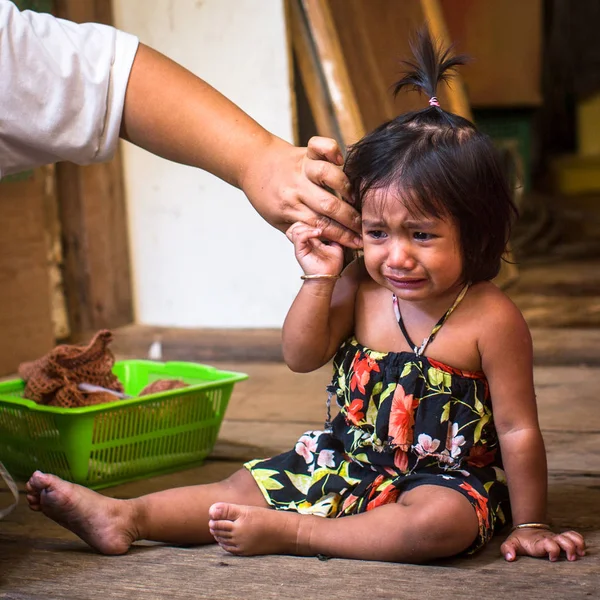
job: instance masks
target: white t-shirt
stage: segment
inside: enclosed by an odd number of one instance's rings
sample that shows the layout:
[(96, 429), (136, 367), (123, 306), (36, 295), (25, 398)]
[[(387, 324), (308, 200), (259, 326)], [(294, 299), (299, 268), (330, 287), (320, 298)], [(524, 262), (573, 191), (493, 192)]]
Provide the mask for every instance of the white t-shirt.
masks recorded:
[(117, 146), (128, 79), (138, 45), (138, 38), (107, 26), (91, 23), (80, 25), (45, 14), (19, 10), (11, 1), (0, 0), (0, 177), (40, 165), (66, 160), (81, 164), (110, 160)]

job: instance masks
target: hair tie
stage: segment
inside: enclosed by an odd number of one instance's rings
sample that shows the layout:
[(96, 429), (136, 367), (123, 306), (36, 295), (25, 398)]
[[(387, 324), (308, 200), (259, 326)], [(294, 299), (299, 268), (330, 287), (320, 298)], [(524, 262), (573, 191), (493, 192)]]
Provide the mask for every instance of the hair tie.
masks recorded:
[(431, 106), (435, 106), (440, 107), (437, 97), (433, 96), (429, 99), (429, 105)]

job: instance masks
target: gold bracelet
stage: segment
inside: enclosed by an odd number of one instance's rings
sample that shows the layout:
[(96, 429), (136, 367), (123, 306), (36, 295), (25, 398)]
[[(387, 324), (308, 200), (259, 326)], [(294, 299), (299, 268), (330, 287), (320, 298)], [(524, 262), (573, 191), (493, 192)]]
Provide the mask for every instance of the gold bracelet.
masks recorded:
[(527, 529), (529, 528), (536, 529), (551, 530), (551, 528), (548, 524), (535, 522), (529, 523), (524, 523), (513, 526), (512, 532), (519, 529)]
[(326, 279), (340, 279), (342, 275), (326, 274), (315, 274), (307, 275), (303, 274), (301, 277), (302, 280)]

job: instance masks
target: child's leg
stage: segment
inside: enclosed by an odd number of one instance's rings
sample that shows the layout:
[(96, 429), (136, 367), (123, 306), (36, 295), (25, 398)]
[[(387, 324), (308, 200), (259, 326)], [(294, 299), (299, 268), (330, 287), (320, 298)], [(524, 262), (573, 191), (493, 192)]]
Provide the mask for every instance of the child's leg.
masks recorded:
[(417, 563), (457, 554), (469, 547), (478, 535), (478, 520), (474, 509), (469, 501), (457, 491), (439, 486), (422, 486), (402, 494), (398, 502), (382, 506), (368, 512), (340, 518), (328, 518), (221, 503), (215, 504), (210, 510), (211, 519), (209, 526), (218, 543), (229, 552), (242, 555), (267, 554), (324, 555), (343, 558)]
[(214, 503), (220, 501), (244, 504), (263, 508), (268, 506), (253, 478), (246, 469), (241, 469), (224, 481), (211, 484), (171, 489), (128, 500), (113, 499), (78, 485), (67, 482), (55, 476), (38, 472), (34, 473), (27, 484), (27, 499), (32, 509), (40, 511), (79, 536), (91, 546), (105, 554), (121, 554), (127, 551), (134, 541), (143, 539), (178, 544), (203, 544), (215, 541), (208, 529), (208, 509)]

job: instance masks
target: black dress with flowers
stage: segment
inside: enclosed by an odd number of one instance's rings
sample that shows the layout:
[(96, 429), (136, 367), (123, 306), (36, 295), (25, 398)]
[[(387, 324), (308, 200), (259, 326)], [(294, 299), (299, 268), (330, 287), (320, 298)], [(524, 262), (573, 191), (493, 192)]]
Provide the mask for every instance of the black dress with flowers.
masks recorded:
[[(508, 496), (497, 435), (493, 422), (488, 384), (483, 372), (465, 372), (423, 356), (427, 341), (413, 352), (378, 352), (367, 348), (352, 337), (341, 346), (334, 360), (334, 376), (328, 391), (336, 396), (340, 412), (324, 431), (307, 431), (289, 452), (264, 460), (254, 460), (245, 465), (254, 477), (269, 504), (274, 508), (329, 517), (339, 517), (360, 513), (397, 500), (401, 493), (422, 485), (437, 485), (457, 490), (471, 502), (479, 520), (479, 536), (469, 551), (480, 549), (507, 520)], [(429, 336), (429, 343), (464, 294), (463, 293)]]

